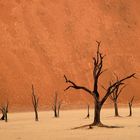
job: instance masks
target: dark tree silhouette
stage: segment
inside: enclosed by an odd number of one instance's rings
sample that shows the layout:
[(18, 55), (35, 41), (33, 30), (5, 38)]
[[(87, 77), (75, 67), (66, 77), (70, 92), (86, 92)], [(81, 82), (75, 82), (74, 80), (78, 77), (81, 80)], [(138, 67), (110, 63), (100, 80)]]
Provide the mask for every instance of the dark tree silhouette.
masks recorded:
[(34, 108), (35, 116), (35, 121), (39, 121), (38, 114), (38, 104), (39, 98), (35, 95), (34, 86), (32, 84), (32, 103)]
[(6, 123), (8, 120), (8, 114), (7, 116), (9, 104), (7, 101), (6, 105), (5, 105), (1, 107), (0, 106), (1, 113), (2, 111), (2, 116), (0, 120), (5, 120)]
[[(126, 86), (120, 87), (119, 84), (110, 96), (109, 96), (112, 101), (113, 101), (114, 105), (115, 117), (118, 117), (119, 116), (118, 107), (118, 98), (120, 94), (124, 88)], [(117, 79), (118, 81), (118, 78)], [(119, 90), (119, 88), (120, 88), (120, 89)]]
[(54, 117), (57, 117), (55, 118), (59, 117), (61, 105), (62, 105), (62, 100), (58, 101), (58, 96), (57, 92), (55, 92), (54, 101), (53, 106), (52, 104), (52, 109), (54, 112)]
[[(2, 112), (2, 118), (1, 116), (0, 120), (4, 120), (4, 114)], [(1, 111), (2, 111), (2, 110), (1, 109)]]
[(89, 118), (90, 116), (90, 111), (89, 113), (90, 107), (89, 103), (88, 105), (87, 103), (87, 116), (84, 118)]
[(58, 108), (57, 115), (59, 118), (60, 115), (60, 111), (62, 103), (62, 100), (58, 102)]
[[(93, 85), (93, 89), (92, 90), (84, 86), (78, 85), (74, 82), (66, 77), (64, 74), (65, 82), (69, 84), (69, 85), (65, 90), (65, 91), (71, 89), (71, 88), (79, 90), (83, 90), (89, 94), (94, 98), (94, 120), (92, 124), (88, 125), (82, 126), (83, 127), (89, 126), (91, 128), (93, 126), (105, 127), (109, 127), (109, 126), (103, 125), (100, 119), (100, 113), (103, 105), (107, 99), (114, 91), (119, 86), (124, 84), (125, 80), (129, 79), (133, 77), (135, 77), (135, 73), (132, 74), (125, 77), (114, 82), (110, 82), (110, 84), (107, 89), (106, 87), (106, 92), (103, 98), (101, 100), (100, 98), (100, 94), (98, 88), (99, 82), (98, 84), (99, 78), (103, 73), (106, 70), (103, 70), (103, 64), (104, 56), (100, 51), (100, 46), (101, 42), (96, 41), (97, 43), (97, 48), (96, 57), (93, 57), (93, 62), (94, 66), (93, 71), (93, 79), (94, 81)], [(114, 127), (115, 126), (110, 126), (112, 127)]]
[(134, 100), (134, 95), (129, 102), (128, 104), (129, 106), (129, 116), (128, 114), (129, 117), (132, 116), (132, 104)]

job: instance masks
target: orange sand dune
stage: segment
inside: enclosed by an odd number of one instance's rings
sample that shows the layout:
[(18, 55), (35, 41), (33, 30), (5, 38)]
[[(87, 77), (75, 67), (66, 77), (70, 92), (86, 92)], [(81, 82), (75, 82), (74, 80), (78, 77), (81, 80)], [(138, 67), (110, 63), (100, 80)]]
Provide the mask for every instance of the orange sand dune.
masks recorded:
[[(117, 73), (120, 78), (133, 72), (137, 72), (137, 77), (139, 77), (140, 67), (140, 54), (139, 56), (140, 48), (139, 46), (140, 42), (140, 10), (139, 6), (140, 2), (137, 0), (112, 0), (114, 1), (106, 0), (60, 0), (1, 0), (0, 3), (0, 103), (3, 104), (8, 98), (11, 109), (16, 110), (31, 109), (31, 85), (34, 84), (36, 92), (40, 99), (40, 107), (43, 108), (49, 107), (53, 100), (53, 95), (55, 91), (58, 91), (65, 105), (71, 105), (78, 107), (88, 102), (89, 98), (85, 93), (77, 92), (71, 90), (65, 93), (63, 91), (66, 86), (63, 76), (65, 74), (79, 84), (84, 85), (92, 89), (92, 57), (95, 53), (96, 47), (96, 40), (102, 41), (102, 50), (106, 55), (104, 67), (108, 69), (107, 73), (101, 79), (100, 84), (106, 87), (113, 76), (113, 72)], [(135, 102), (137, 104), (140, 100), (139, 87), (140, 81), (135, 79), (133, 80), (129, 80), (127, 88), (123, 92), (120, 99), (120, 102), (127, 103), (131, 96), (136, 95)], [(101, 89), (101, 94), (105, 91)], [(89, 102), (93, 102), (91, 98)]]

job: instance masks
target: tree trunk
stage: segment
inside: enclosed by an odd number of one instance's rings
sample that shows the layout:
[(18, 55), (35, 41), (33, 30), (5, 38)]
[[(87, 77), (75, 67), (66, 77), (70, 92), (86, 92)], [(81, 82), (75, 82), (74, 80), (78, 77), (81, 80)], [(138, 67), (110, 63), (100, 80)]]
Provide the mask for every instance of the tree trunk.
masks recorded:
[(3, 114), (0, 120), (4, 120), (4, 114)]
[(6, 123), (8, 120), (7, 112), (9, 112), (4, 110), (2, 113), (3, 114), (0, 120), (5, 120)]
[(38, 113), (36, 109), (35, 110), (35, 121), (39, 121), (38, 117)]
[(58, 110), (58, 113), (57, 114), (59, 118), (59, 108)]
[(8, 120), (7, 113), (5, 113), (5, 122), (9, 121)]
[(59, 117), (60, 110), (60, 106), (62, 105), (58, 105), (57, 117), (58, 116)]
[(132, 116), (132, 107), (130, 103), (129, 104), (129, 109), (130, 111), (129, 116)]
[(58, 118), (56, 117), (58, 117), (57, 112), (57, 107), (55, 107), (54, 112), (54, 117)]
[(87, 116), (86, 118), (89, 118), (90, 116), (89, 110), (89, 106), (88, 104)]
[(119, 116), (118, 110), (118, 106), (116, 101), (114, 101), (114, 105), (115, 113), (115, 117)]
[(95, 101), (95, 105), (94, 116), (94, 120), (93, 125), (97, 125), (97, 126), (101, 124), (100, 117), (101, 107), (102, 107), (100, 103), (100, 102)]

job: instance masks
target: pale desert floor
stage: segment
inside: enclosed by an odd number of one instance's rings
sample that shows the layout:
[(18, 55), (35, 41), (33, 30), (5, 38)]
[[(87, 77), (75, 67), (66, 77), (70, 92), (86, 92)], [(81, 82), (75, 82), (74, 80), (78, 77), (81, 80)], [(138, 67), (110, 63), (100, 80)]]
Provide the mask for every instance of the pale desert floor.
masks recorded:
[(140, 108), (134, 108), (133, 111), (133, 117), (126, 117), (128, 114), (128, 110), (127, 108), (125, 109), (120, 109), (120, 115), (124, 116), (119, 118), (113, 117), (114, 110), (112, 109), (103, 109), (102, 112), (102, 122), (105, 124), (111, 125), (124, 126), (124, 128), (112, 128), (114, 129), (106, 128), (98, 128), (96, 127), (92, 129), (85, 129), (87, 128), (72, 130), (71, 128), (82, 125), (87, 124), (92, 122), (92, 110), (91, 111), (91, 118), (89, 119), (83, 119), (86, 115), (86, 110), (77, 110), (65, 111), (61, 111), (60, 118), (53, 118), (53, 112), (50, 111), (46, 112), (39, 112), (39, 116), (40, 120), (39, 122), (35, 122), (34, 120), (34, 116), (33, 112), (21, 113), (9, 113), (9, 122), (7, 123), (0, 121), (0, 140), (121, 140), (119, 139), (126, 140), (139, 140), (140, 138)]

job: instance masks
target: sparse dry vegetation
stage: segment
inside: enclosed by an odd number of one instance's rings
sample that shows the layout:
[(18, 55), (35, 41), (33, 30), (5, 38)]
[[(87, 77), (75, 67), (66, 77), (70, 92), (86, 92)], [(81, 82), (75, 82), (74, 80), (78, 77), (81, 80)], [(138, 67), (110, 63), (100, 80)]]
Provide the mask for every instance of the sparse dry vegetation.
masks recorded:
[(1, 106), (0, 109), (2, 113), (2, 116), (0, 120), (5, 120), (6, 123), (8, 120), (8, 114), (7, 116), (9, 104), (8, 101), (6, 104)]
[(134, 99), (134, 95), (129, 102), (128, 104), (129, 106), (129, 116), (128, 114), (129, 117), (132, 116), (132, 106)]
[(62, 102), (63, 101), (58, 99), (58, 94), (59, 93), (55, 92), (53, 106), (52, 104), (52, 109), (54, 112), (54, 117), (56, 118), (60, 116), (60, 111), (62, 103)]
[(32, 103), (34, 108), (35, 116), (35, 121), (39, 121), (38, 112), (38, 108), (39, 96), (38, 98), (35, 94), (34, 87), (32, 84)]
[(90, 106), (91, 105), (87, 104), (87, 116), (84, 118), (89, 118), (90, 116), (90, 112), (89, 109), (90, 111)]
[[(116, 88), (110, 96), (110, 98), (113, 102), (114, 103), (115, 117), (118, 117), (119, 116), (118, 107), (118, 98), (120, 94), (124, 88), (126, 86), (121, 87), (120, 86), (116, 87)], [(118, 81), (118, 76), (117, 79)], [(119, 90), (119, 88), (120, 88), (120, 89)]]

